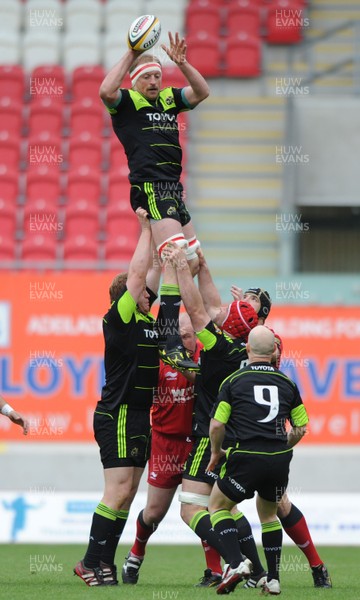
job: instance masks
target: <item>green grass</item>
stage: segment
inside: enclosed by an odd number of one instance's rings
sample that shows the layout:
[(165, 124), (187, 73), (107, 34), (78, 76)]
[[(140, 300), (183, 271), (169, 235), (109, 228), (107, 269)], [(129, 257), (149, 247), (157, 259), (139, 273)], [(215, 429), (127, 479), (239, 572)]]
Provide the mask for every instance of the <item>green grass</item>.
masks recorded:
[[(72, 571), (74, 565), (83, 555), (86, 546), (68, 545), (0, 545), (0, 598), (5, 600), (82, 600), (86, 597), (107, 599), (144, 600), (201, 600), (207, 598), (216, 597), (215, 590), (194, 588), (194, 584), (201, 576), (205, 567), (201, 546), (167, 546), (149, 545), (145, 561), (142, 567), (138, 586), (121, 585), (112, 587), (89, 588), (77, 577), (73, 576)], [(307, 561), (297, 548), (286, 545), (283, 549), (281, 575), (282, 597), (294, 600), (303, 600), (331, 598), (331, 600), (356, 600), (360, 598), (360, 582), (357, 571), (360, 560), (360, 547), (327, 547), (319, 548), (320, 554), (330, 570), (334, 586), (332, 590), (314, 589)], [(243, 590), (240, 583), (231, 598), (259, 597), (260, 590)], [(120, 568), (123, 560), (129, 548), (120, 545), (117, 554), (117, 562)]]

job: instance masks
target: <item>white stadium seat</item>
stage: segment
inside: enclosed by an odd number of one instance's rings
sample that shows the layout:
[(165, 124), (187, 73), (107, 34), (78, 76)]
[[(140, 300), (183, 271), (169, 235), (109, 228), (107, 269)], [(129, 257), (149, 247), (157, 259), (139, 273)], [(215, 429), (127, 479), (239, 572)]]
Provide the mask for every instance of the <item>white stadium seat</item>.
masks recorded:
[(69, 32), (63, 36), (63, 63), (66, 70), (71, 71), (80, 66), (101, 64), (100, 37), (99, 35), (81, 33)]
[(53, 65), (61, 62), (61, 36), (60, 29), (55, 28), (41, 29), (34, 28), (26, 32), (23, 39), (23, 65), (26, 71), (31, 71), (38, 66), (45, 65)]
[(0, 59), (2, 64), (18, 64), (21, 60), (21, 47), (19, 43), (19, 36), (17, 32), (4, 31), (0, 31)]
[(28, 0), (24, 5), (24, 14), (23, 19), (25, 31), (37, 31), (44, 30), (49, 31), (62, 30), (63, 26), (63, 3), (59, 0)]
[(2, 0), (0, 4), (0, 30), (7, 32), (18, 32), (22, 24), (23, 9), (23, 5), (21, 0)]
[(100, 0), (68, 0), (64, 6), (64, 23), (67, 32), (74, 32), (97, 33), (101, 30), (103, 22), (103, 6)]
[(108, 0), (104, 6), (104, 15), (105, 31), (110, 32), (118, 32), (122, 33), (123, 31), (127, 32), (132, 22), (139, 16), (143, 14), (147, 14), (144, 10), (144, 4), (142, 0)]
[(107, 71), (113, 67), (117, 63), (128, 48), (126, 40), (126, 32), (120, 32), (111, 31), (104, 35), (103, 39), (102, 58), (102, 62), (104, 66)]

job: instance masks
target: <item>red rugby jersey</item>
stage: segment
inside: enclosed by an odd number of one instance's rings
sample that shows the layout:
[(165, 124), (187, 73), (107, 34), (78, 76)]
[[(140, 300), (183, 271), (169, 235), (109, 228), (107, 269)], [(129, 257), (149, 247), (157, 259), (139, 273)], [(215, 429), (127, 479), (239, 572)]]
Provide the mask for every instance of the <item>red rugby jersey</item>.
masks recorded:
[[(160, 361), (159, 382), (157, 392), (154, 397), (151, 413), (152, 426), (153, 430), (166, 435), (183, 436), (190, 436), (192, 429), (192, 422), (194, 399), (194, 385), (185, 378), (182, 374)], [(193, 360), (198, 362), (202, 344), (197, 340), (197, 345)]]

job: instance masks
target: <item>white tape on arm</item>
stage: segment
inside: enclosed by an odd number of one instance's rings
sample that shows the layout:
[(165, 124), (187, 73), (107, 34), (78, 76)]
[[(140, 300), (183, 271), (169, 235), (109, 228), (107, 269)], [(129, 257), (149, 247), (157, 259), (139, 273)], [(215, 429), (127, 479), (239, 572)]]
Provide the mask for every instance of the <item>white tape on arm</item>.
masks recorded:
[(14, 410), (10, 405), (6, 403), (3, 407), (2, 407), (0, 412), (5, 416), (10, 416), (8, 415), (12, 412), (14, 412)]

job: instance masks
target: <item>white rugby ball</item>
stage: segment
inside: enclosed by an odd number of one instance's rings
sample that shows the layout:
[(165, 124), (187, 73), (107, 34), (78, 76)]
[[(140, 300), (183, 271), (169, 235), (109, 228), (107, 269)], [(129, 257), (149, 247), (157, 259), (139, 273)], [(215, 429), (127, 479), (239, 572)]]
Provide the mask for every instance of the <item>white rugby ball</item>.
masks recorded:
[(153, 15), (143, 15), (134, 20), (129, 29), (128, 34), (128, 45), (132, 50), (141, 51), (145, 51), (153, 47), (159, 40), (161, 32), (161, 25), (159, 19)]

